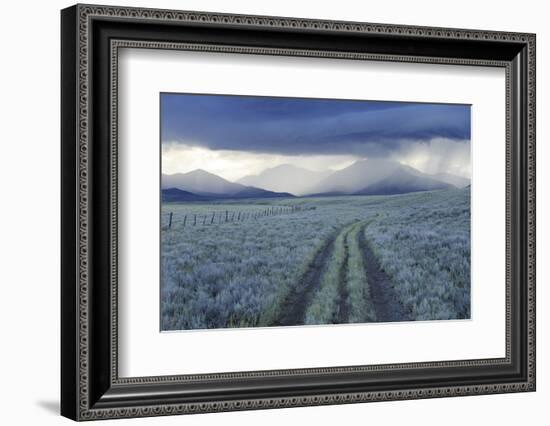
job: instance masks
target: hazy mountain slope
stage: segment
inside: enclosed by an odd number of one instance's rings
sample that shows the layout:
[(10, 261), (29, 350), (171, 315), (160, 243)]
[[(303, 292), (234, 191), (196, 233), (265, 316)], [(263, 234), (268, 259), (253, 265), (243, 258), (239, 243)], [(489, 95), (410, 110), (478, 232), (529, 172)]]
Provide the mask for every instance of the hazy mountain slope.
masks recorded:
[(210, 198), (203, 196), (199, 195), (186, 191), (181, 190), (176, 188), (169, 188), (167, 189), (162, 189), (161, 193), (163, 202), (188, 201), (205, 201)]
[(430, 175), (428, 175), (434, 179), (450, 184), (458, 188), (464, 188), (470, 185), (470, 179), (455, 175), (447, 173), (439, 173)]
[(290, 193), (286, 192), (279, 192), (269, 191), (259, 188), (248, 186), (242, 190), (236, 193), (231, 195), (231, 198), (257, 198), (294, 197), (294, 195)]
[(263, 189), (239, 184), (228, 181), (218, 176), (200, 169), (182, 174), (162, 175), (162, 184), (163, 192), (169, 190), (176, 189), (191, 195), (186, 195), (173, 192), (173, 194), (168, 193), (167, 197), (185, 198), (186, 196), (192, 198), (192, 195), (201, 196), (205, 200), (223, 198), (260, 198), (283, 197), (293, 197), (288, 193), (281, 193), (269, 191)]
[(367, 186), (387, 176), (401, 166), (398, 162), (385, 160), (359, 160), (346, 168), (335, 172), (325, 178), (314, 187), (311, 191), (313, 193), (335, 193), (350, 194), (361, 190)]
[(245, 187), (242, 185), (230, 182), (218, 176), (200, 169), (185, 173), (181, 173), (169, 175), (162, 174), (162, 188), (175, 188), (198, 194), (224, 194), (228, 195), (242, 191)]
[(296, 195), (301, 195), (310, 192), (314, 186), (327, 176), (331, 174), (329, 170), (321, 172), (312, 171), (299, 167), (288, 164), (283, 164), (263, 171), (259, 174), (246, 176), (236, 181), (241, 184), (257, 187), (272, 191), (281, 192), (289, 192)]
[(371, 159), (358, 161), (346, 168), (335, 172), (315, 186), (312, 193), (319, 195), (361, 194), (365, 195), (384, 194), (394, 194), (450, 188), (454, 186), (436, 179), (409, 166), (403, 165), (396, 161)]
[(356, 195), (388, 195), (424, 191), (445, 189), (449, 189), (454, 187), (453, 185), (431, 178), (425, 175), (414, 174), (404, 168), (398, 168), (388, 176), (374, 183), (367, 186), (361, 190), (354, 193)]

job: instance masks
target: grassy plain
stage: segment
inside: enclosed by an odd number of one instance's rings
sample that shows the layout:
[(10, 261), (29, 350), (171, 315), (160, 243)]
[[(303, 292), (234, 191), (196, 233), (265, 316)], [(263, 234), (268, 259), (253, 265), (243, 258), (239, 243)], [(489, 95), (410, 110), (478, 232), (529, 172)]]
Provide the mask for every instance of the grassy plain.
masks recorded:
[[(325, 324), (376, 321), (377, 306), (373, 303), (369, 286), (369, 271), (365, 269), (364, 252), (359, 243), (361, 234), (376, 257), (387, 279), (386, 284), (404, 308), (415, 320), (454, 319), (470, 318), (470, 194), (467, 188), (389, 196), (357, 196), (247, 200), (201, 203), (162, 203), (161, 259), (161, 329), (168, 330), (269, 326), (278, 324), (281, 317), (291, 309), (290, 302), (305, 305), (294, 314), (293, 325), (308, 324)], [(322, 265), (317, 278), (310, 279), (312, 265)]]

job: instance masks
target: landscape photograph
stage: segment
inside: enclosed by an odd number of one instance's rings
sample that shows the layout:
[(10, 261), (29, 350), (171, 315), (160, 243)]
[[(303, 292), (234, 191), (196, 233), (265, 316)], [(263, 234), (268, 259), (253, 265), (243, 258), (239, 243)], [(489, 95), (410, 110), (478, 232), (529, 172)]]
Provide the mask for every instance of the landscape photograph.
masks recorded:
[(160, 93), (160, 147), (161, 153), (160, 210), (160, 331), (261, 327), (320, 326), (359, 323), (378, 323), (470, 319), (471, 311), (470, 273), (471, 105), (357, 100), (172, 93)]

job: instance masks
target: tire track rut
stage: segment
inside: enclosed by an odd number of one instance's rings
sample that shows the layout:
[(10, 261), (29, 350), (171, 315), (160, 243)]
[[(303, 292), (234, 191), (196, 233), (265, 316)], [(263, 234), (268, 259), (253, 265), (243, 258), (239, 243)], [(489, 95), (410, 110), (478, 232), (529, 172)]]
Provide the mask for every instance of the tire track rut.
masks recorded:
[(310, 265), (298, 284), (290, 291), (283, 304), (283, 308), (280, 317), (271, 325), (278, 326), (286, 326), (303, 325), (306, 311), (320, 285), (321, 278), (329, 262), (330, 257), (334, 248), (334, 244), (337, 237), (345, 227), (342, 227), (329, 236), (318, 251)]
[(390, 322), (409, 321), (413, 319), (411, 312), (402, 305), (395, 290), (391, 285), (391, 281), (385, 272), (380, 266), (379, 262), (367, 242), (363, 228), (358, 234), (358, 243), (362, 253), (365, 270), (370, 291), (371, 299), (375, 312), (376, 322)]
[(338, 324), (347, 323), (349, 316), (349, 309), (348, 300), (349, 292), (347, 283), (348, 273), (349, 251), (348, 236), (351, 231), (351, 227), (348, 226), (345, 230), (345, 234), (343, 238), (343, 244), (344, 252), (343, 261), (339, 273), (337, 309), (335, 313), (333, 323)]

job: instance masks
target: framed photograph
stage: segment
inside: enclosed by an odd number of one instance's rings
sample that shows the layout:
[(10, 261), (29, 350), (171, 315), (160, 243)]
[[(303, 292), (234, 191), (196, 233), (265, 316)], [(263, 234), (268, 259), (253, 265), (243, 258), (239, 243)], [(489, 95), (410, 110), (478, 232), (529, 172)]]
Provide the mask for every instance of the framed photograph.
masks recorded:
[(535, 34), (84, 5), (77, 5), (61, 11), (62, 97), (62, 306), (61, 413), (74, 420), (86, 420), (516, 392), (535, 391)]

